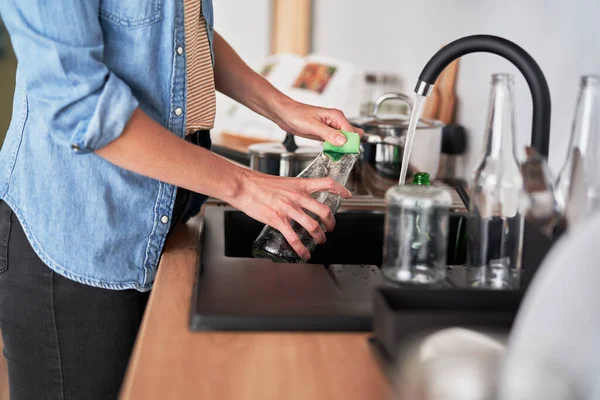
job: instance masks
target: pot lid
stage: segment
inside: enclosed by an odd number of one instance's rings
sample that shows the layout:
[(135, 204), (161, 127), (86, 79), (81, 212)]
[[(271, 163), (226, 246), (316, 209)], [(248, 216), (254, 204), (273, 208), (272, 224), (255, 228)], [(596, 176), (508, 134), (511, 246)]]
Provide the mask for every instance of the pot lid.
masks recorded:
[[(384, 143), (398, 145), (403, 145), (404, 140), (408, 129), (409, 121), (410, 117), (403, 115), (395, 115), (388, 117), (378, 115), (358, 118), (350, 120), (351, 124), (364, 130), (365, 134), (362, 140), (371, 143)], [(420, 119), (417, 125), (417, 130), (424, 129), (436, 129), (444, 126), (440, 121), (425, 119)]]
[(322, 150), (321, 148), (312, 146), (301, 146), (292, 151), (288, 150), (282, 143), (272, 142), (274, 143), (266, 143), (254, 144), (248, 147), (249, 153), (255, 155), (262, 157), (290, 159), (300, 159), (304, 160), (308, 159), (312, 159), (319, 155)]
[[(350, 121), (353, 125), (357, 125), (363, 129), (370, 129), (379, 128), (386, 129), (395, 128), (408, 129), (409, 121), (410, 117), (406, 115), (395, 115), (387, 117), (383, 115), (376, 116), (368, 116), (354, 119)], [(417, 126), (417, 129), (425, 129), (438, 128), (442, 126), (442, 123), (438, 121), (425, 119), (421, 118)]]
[(286, 133), (286, 137), (282, 143), (264, 143), (251, 145), (248, 149), (250, 154), (269, 158), (292, 160), (305, 160), (314, 158), (323, 150), (319, 147), (313, 146), (298, 146), (295, 141), (294, 137), (291, 133)]
[[(387, 101), (394, 100), (398, 100), (406, 103), (412, 111), (413, 103), (409, 96), (402, 93), (384, 93), (376, 99), (371, 115), (350, 120), (349, 122), (356, 127), (363, 129), (365, 133), (362, 140), (368, 143), (384, 143), (402, 146), (407, 131), (409, 126), (410, 116), (400, 114), (390, 115), (386, 115), (379, 113), (381, 104)], [(443, 123), (439, 121), (420, 118), (417, 124), (417, 130), (422, 129), (438, 129), (443, 127)]]

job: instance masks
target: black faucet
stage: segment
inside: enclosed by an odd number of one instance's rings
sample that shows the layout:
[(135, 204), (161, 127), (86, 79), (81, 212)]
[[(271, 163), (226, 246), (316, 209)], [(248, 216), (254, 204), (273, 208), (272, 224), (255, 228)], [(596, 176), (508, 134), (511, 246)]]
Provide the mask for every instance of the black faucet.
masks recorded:
[(523, 49), (511, 41), (499, 37), (488, 35), (474, 35), (459, 39), (443, 47), (430, 59), (421, 72), (415, 91), (419, 95), (429, 96), (436, 80), (446, 66), (456, 59), (466, 54), (478, 52), (486, 52), (500, 55), (513, 63), (523, 74), (530, 88), (533, 102), (533, 115), (531, 144), (544, 158), (548, 158), (550, 131), (551, 107), (551, 101), (549, 89), (544, 74), (534, 59)]

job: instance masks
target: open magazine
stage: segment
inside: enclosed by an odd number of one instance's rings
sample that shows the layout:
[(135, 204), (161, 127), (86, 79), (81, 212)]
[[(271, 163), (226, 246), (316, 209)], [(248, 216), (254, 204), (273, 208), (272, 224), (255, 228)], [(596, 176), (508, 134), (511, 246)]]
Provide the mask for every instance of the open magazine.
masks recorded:
[[(348, 117), (359, 115), (363, 81), (363, 72), (354, 65), (328, 57), (313, 54), (305, 57), (289, 54), (278, 54), (267, 58), (260, 72), (268, 81), (285, 94), (300, 102), (312, 105), (341, 109)], [(216, 134), (223, 132), (232, 135), (260, 140), (284, 141), (285, 133), (274, 123), (239, 104), (235, 104), (228, 111), (219, 125), (221, 129)], [(302, 145), (317, 144), (311, 140), (297, 137), (297, 143)]]

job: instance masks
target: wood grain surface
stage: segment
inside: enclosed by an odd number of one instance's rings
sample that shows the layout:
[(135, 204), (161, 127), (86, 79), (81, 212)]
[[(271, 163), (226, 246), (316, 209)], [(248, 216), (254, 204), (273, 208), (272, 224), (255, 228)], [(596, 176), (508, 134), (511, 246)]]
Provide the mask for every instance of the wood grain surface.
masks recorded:
[(362, 399), (389, 399), (386, 381), (368, 347), (366, 334), (324, 333), (229, 333), (215, 332), (203, 333), (191, 332), (188, 327), (189, 311), (197, 257), (197, 246), (201, 220), (198, 216), (186, 225), (179, 226), (169, 240), (161, 261), (156, 281), (135, 347), (122, 390), (121, 399)]
[(271, 54), (286, 53), (290, 53), (303, 56), (310, 52), (311, 44), (311, 40), (312, 0), (272, 0), (272, 11)]
[(264, 139), (254, 138), (238, 135), (228, 132), (223, 132), (219, 135), (213, 139), (213, 144), (218, 145), (232, 149), (242, 153), (248, 153), (248, 147), (253, 144), (278, 142), (277, 141)]
[[(4, 356), (0, 355), (0, 400), (9, 400), (8, 377), (6, 360)], [(3, 349), (3, 344), (2, 339), (0, 334), (0, 349)]]

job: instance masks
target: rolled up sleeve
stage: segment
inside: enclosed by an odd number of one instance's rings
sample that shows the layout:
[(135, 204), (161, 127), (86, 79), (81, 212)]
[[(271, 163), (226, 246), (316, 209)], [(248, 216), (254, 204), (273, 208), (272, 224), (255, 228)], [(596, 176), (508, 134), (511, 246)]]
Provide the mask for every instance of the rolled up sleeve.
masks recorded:
[(61, 145), (67, 146), (79, 153), (92, 152), (105, 146), (120, 136), (134, 111), (139, 105), (129, 86), (103, 63), (104, 43), (99, 18), (99, 0), (1, 0), (0, 9), (3, 20), (9, 31), (18, 61), (18, 72), (25, 79), (28, 102), (36, 105), (36, 113), (41, 113), (48, 128), (49, 136)]

